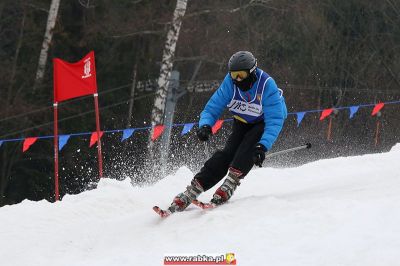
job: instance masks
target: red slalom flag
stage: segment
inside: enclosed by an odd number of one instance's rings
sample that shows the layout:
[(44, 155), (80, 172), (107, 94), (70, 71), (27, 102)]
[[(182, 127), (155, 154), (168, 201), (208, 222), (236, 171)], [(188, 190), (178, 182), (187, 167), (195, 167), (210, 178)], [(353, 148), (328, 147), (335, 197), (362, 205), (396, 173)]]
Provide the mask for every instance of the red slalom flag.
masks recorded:
[[(98, 140), (98, 136), (97, 132), (92, 132), (92, 135), (91, 135), (89, 147), (92, 147)], [(102, 131), (100, 131), (100, 138), (102, 137), (104, 132)]]
[(151, 138), (152, 141), (154, 141), (160, 137), (163, 132), (165, 128), (165, 126), (163, 125), (156, 125), (153, 129), (153, 134)]
[(55, 103), (78, 97), (97, 93), (95, 62), (94, 52), (92, 51), (81, 60), (75, 63), (69, 63), (57, 58), (53, 58), (54, 70), (53, 76), (54, 82), (54, 101)]
[(376, 115), (384, 106), (384, 103), (379, 103), (375, 105), (371, 115), (372, 116)]
[(321, 121), (323, 120), (330, 115), (331, 115), (332, 111), (333, 113), (333, 108), (331, 108), (323, 110), (319, 120)]
[(32, 138), (27, 138), (24, 140), (23, 147), (23, 152), (27, 151), (30, 147), (32, 145), (36, 142), (38, 138), (36, 137), (30, 137)]
[(222, 126), (222, 125), (224, 121), (225, 120), (217, 120), (213, 127), (212, 128), (212, 133), (215, 134), (219, 131)]

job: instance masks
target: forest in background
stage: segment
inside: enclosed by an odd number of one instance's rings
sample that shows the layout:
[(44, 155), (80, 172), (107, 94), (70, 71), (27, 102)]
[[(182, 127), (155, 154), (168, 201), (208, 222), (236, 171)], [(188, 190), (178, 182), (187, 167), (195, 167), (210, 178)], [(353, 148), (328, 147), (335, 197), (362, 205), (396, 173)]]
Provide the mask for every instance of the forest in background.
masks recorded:
[[(212, 81), (220, 81), (227, 72), (227, 62), (231, 54), (239, 50), (248, 50), (256, 55), (260, 68), (269, 73), (284, 91), (289, 112), (399, 100), (400, 84), (400, 1), (345, 0), (302, 1), (284, 0), (201, 0), (188, 0), (175, 53), (173, 69), (180, 72), (180, 87), (184, 89), (197, 84), (204, 88)], [(1, 0), (0, 5), (0, 140), (5, 139), (53, 134), (53, 118), (52, 107), (53, 95), (52, 58), (58, 57), (70, 62), (78, 61), (91, 50), (95, 51), (102, 129), (117, 129), (149, 125), (155, 87), (150, 85), (158, 78), (166, 36), (171, 23), (176, 1), (124, 0), (113, 1), (99, 0), (61, 0), (43, 79), (38, 85), (35, 81), (51, 0)], [(294, 117), (289, 117), (280, 138), (275, 145), (276, 149), (289, 147), (311, 139), (317, 145), (312, 153), (281, 156), (266, 163), (272, 166), (290, 166), (316, 159), (387, 150), (400, 139), (398, 105), (386, 106), (381, 117), (370, 117), (370, 110), (360, 110), (356, 118), (349, 120), (348, 114), (339, 112), (334, 119), (331, 141), (326, 141), (326, 123), (319, 122), (317, 114), (307, 116), (298, 129)], [(0, 148), (0, 205), (17, 203), (25, 199), (54, 201), (52, 140), (36, 143), (27, 153), (22, 153), (22, 142), (6, 142)], [(158, 173), (148, 167), (157, 163), (157, 158), (149, 158), (146, 149), (149, 132), (142, 131), (123, 144), (118, 133), (104, 136), (105, 176), (120, 179), (131, 177), (135, 183), (141, 184), (158, 178)], [(88, 148), (88, 139), (72, 138), (60, 154), (61, 195), (77, 193), (95, 187), (97, 179), (96, 150)], [(94, 131), (93, 98), (88, 97), (60, 105), (60, 134)], [(182, 165), (189, 165), (194, 172), (204, 160), (204, 146), (198, 142), (194, 133), (180, 138), (179, 129), (174, 129), (171, 150), (171, 171)], [(197, 122), (198, 116), (213, 91), (190, 90), (178, 103), (174, 123)], [(210, 143), (211, 150), (222, 146), (230, 124), (226, 124), (221, 132)], [(373, 146), (375, 123), (378, 118), (382, 122), (380, 146)], [(133, 86), (135, 90), (132, 117), (127, 115)]]

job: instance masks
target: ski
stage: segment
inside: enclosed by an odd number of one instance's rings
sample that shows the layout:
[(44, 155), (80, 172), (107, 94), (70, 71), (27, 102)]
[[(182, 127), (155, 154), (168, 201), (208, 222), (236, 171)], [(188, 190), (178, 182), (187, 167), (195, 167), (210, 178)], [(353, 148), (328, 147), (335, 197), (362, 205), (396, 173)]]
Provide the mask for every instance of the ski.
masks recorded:
[(164, 210), (157, 206), (154, 206), (153, 209), (160, 217), (164, 218), (169, 216), (174, 212), (171, 212), (171, 211), (167, 209), (168, 210)]
[(205, 210), (206, 209), (212, 209), (217, 207), (218, 205), (215, 204), (210, 202), (209, 203), (205, 203), (200, 201), (196, 199), (192, 201), (193, 204)]
[[(215, 204), (210, 202), (206, 203), (202, 202), (198, 200), (193, 200), (192, 203), (200, 208), (204, 210), (216, 208), (218, 205)], [(156, 206), (154, 206), (153, 209), (161, 218), (165, 218), (169, 216), (175, 212), (173, 212), (168, 209), (161, 209), (160, 207)]]

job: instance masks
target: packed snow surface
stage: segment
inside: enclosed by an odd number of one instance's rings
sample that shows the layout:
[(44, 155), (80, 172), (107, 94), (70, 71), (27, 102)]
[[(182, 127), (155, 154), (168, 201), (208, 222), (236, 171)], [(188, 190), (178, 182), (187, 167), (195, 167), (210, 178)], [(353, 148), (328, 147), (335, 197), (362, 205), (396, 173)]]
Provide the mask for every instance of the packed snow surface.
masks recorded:
[[(67, 266), (90, 265), (103, 266), (163, 265), (164, 254), (222, 254), (234, 252), (238, 265), (347, 265), (351, 266), (386, 265), (400, 265), (400, 144), (387, 153), (375, 154), (317, 161), (296, 168), (282, 169), (265, 168), (252, 170), (242, 183), (229, 203), (216, 209), (204, 211), (192, 205), (184, 212), (175, 214), (163, 220), (152, 211), (153, 204), (166, 208), (177, 193), (182, 192), (193, 176), (192, 172), (184, 167), (155, 184), (147, 187), (133, 187), (128, 180), (122, 182), (106, 179), (101, 180), (97, 189), (79, 194), (64, 197), (63, 201), (53, 204), (45, 201), (37, 202), (25, 201), (20, 204), (0, 208), (0, 259), (3, 266)], [(214, 188), (201, 195), (200, 199), (206, 201), (211, 198)]]

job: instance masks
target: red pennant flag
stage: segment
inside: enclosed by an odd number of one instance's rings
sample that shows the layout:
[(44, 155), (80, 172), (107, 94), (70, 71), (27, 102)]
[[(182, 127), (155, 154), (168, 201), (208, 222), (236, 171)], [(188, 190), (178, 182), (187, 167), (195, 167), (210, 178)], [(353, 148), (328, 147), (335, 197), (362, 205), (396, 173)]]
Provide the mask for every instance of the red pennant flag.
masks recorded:
[(373, 116), (377, 114), (384, 106), (384, 103), (379, 103), (375, 105), (371, 115)]
[(151, 138), (152, 141), (154, 141), (160, 137), (163, 132), (165, 128), (165, 126), (163, 125), (156, 125), (153, 130), (153, 134)]
[(69, 63), (57, 58), (53, 58), (54, 70), (53, 76), (54, 82), (54, 102), (59, 102), (78, 97), (93, 94), (97, 92), (96, 76), (94, 52), (92, 51), (83, 58), (83, 59), (75, 63)]
[(333, 108), (331, 108), (323, 110), (319, 120), (321, 121), (323, 120), (330, 115), (331, 115), (332, 111), (333, 113)]
[(224, 121), (225, 120), (217, 120), (213, 127), (212, 128), (212, 133), (215, 134), (219, 131), (222, 126), (222, 125)]
[(24, 140), (23, 147), (23, 152), (27, 151), (30, 147), (32, 145), (36, 142), (38, 138), (36, 137), (30, 137), (32, 138), (27, 138)]
[[(90, 143), (89, 147), (92, 147), (98, 140), (98, 136), (97, 132), (93, 132), (90, 139)], [(104, 132), (102, 131), (100, 131), (100, 138), (102, 137)]]

